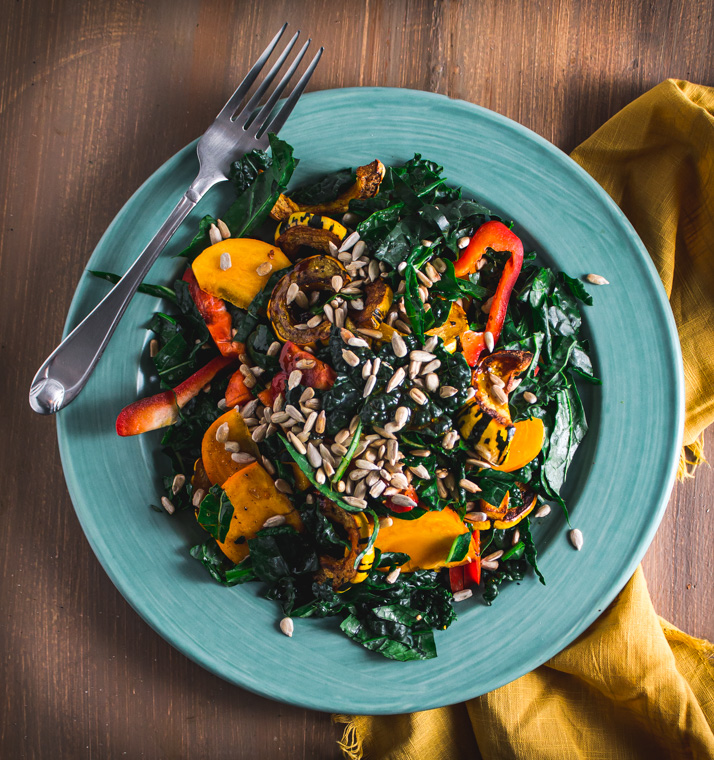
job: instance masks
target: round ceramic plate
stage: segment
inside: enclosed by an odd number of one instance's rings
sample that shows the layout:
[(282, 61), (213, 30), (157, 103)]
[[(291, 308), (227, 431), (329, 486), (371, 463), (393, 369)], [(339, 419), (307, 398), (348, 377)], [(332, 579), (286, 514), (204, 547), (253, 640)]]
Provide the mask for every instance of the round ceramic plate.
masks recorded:
[[(292, 184), (347, 166), (358, 166), (379, 157), (385, 164), (405, 161), (417, 152), (443, 165), (449, 181), (515, 223), (527, 249), (537, 250), (544, 262), (576, 276), (595, 271), (611, 281), (610, 287), (590, 287), (595, 305), (584, 310), (596, 372), (604, 382), (584, 396), (591, 428), (570, 471), (565, 491), (573, 524), (584, 532), (585, 547), (577, 553), (568, 542), (566, 521), (557, 513), (536, 528), (545, 588), (530, 574), (521, 584), (508, 584), (491, 608), (471, 600), (458, 605), (459, 621), (437, 635), (437, 659), (404, 663), (387, 660), (349, 641), (338, 629), (338, 619), (297, 621), (293, 639), (278, 632), (278, 605), (261, 597), (259, 583), (226, 589), (214, 583), (187, 551), (202, 535), (189, 519), (170, 519), (147, 508), (159, 500), (159, 433), (121, 439), (114, 432), (115, 415), (125, 405), (156, 390), (145, 384), (147, 324), (159, 301), (137, 294), (85, 390), (58, 418), (58, 434), (66, 480), (81, 524), (97, 557), (128, 602), (164, 638), (195, 661), (229, 681), (266, 696), (315, 709), (359, 713), (398, 713), (441, 706), (485, 693), (521, 676), (557, 653), (589, 625), (623, 587), (650, 544), (667, 503), (676, 468), (683, 420), (683, 385), (677, 332), (659, 278), (634, 230), (602, 189), (566, 155), (524, 127), (476, 105), (418, 91), (366, 88), (318, 92), (303, 97), (281, 134), (302, 161)], [(164, 164), (130, 199), (106, 232), (91, 259), (89, 268), (123, 272), (140, 252), (195, 175), (198, 163), (191, 145)], [(183, 248), (204, 213), (220, 214), (230, 201), (231, 189), (224, 186), (212, 190), (182, 227), (150, 274), (149, 282), (170, 282), (183, 265), (170, 256)], [(106, 284), (85, 275), (71, 305), (66, 330), (76, 324), (106, 292)], [(486, 630), (489, 655), (474, 661), (469, 653)]]

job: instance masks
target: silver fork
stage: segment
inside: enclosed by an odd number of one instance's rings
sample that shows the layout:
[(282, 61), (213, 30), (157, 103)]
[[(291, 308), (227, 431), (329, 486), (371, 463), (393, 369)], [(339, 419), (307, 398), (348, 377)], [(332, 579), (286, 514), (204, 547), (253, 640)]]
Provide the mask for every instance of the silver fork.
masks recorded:
[(276, 47), (286, 28), (285, 23), (264, 51), (198, 143), (197, 150), (200, 168), (197, 176), (151, 241), (122, 278), (109, 293), (93, 310), (54, 350), (36, 373), (30, 388), (29, 401), (33, 410), (41, 414), (53, 414), (68, 405), (83, 389), (135, 292), (154, 262), (189, 212), (212, 186), (228, 179), (231, 163), (254, 148), (266, 149), (268, 145), (268, 132), (278, 133), (292, 111), (314, 71), (324, 50), (320, 48), (276, 115), (271, 119), (271, 113), (306, 53), (311, 40), (303, 45), (288, 69), (257, 114), (253, 116), (261, 100), (285, 62), (301, 32), (296, 32), (245, 106), (236, 114), (238, 108)]

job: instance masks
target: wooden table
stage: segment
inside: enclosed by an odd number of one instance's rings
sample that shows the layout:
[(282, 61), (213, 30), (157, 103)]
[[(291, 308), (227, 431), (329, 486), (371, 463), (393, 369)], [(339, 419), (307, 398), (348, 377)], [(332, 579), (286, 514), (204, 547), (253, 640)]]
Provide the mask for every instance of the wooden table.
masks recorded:
[[(285, 19), (328, 48), (309, 89), (383, 85), (429, 90), (472, 101), (514, 118), (568, 152), (631, 100), (668, 76), (714, 85), (713, 5), (706, 0), (678, 3), (644, 0), (521, 2), (490, 0), (255, 2), (220, 0), (93, 0), (4, 0), (2, 7), (0, 226), (0, 266), (2, 442), (2, 583), (0, 756), (7, 758), (337, 758), (336, 730), (328, 715), (293, 708), (251, 695), (212, 676), (171, 648), (139, 618), (116, 591), (89, 548), (75, 516), (64, 483), (52, 421), (30, 413), (26, 394), (33, 372), (59, 338), (69, 302), (93, 246), (126, 199), (165, 160), (204, 130), (240, 76)], [(714, 637), (711, 561), (713, 472), (704, 466), (695, 479), (677, 487), (644, 565), (655, 605), (662, 615), (693, 634)]]

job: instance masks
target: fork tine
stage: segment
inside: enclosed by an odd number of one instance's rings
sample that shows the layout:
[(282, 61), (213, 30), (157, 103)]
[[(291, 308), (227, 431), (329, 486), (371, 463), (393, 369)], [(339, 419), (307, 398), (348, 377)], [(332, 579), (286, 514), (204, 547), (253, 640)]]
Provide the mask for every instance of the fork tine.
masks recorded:
[(250, 124), (250, 116), (257, 107), (262, 97), (283, 65), (299, 36), (300, 32), (299, 29), (293, 36), (278, 59), (264, 79), (251, 97), (250, 101), (245, 105), (241, 112), (233, 117), (233, 121), (239, 121), (244, 113), (249, 117), (245, 120), (244, 129)]
[(262, 133), (269, 131), (277, 134), (282, 127), (294, 108), (296, 104), (312, 75), (325, 48), (321, 47), (285, 102), (281, 109), (276, 115), (273, 120), (262, 129)]
[(253, 125), (256, 127), (254, 134), (258, 137), (258, 133), (265, 124), (280, 96), (294, 74), (306, 53), (312, 39), (308, 39), (296, 56), (290, 67), (274, 90), (253, 121)]
[(225, 116), (231, 117), (238, 107), (272, 53), (283, 34), (288, 24), (286, 22), (266, 48), (235, 91), (218, 114), (217, 118)]

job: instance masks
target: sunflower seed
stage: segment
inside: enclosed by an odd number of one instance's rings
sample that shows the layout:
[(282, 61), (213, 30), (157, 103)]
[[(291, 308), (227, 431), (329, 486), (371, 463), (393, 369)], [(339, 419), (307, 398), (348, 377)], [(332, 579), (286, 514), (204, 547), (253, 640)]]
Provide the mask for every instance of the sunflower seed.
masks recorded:
[(504, 553), (503, 550), (498, 550), (484, 557), (482, 561), (489, 562), (496, 561), (502, 557)]
[(429, 392), (433, 393), (437, 391), (439, 387), (439, 380), (438, 376), (434, 373), (430, 373), (425, 376), (424, 380), (426, 388)]
[(294, 632), (294, 624), (292, 618), (286, 617), (280, 621), (279, 626), (282, 633), (289, 637), (292, 637)]
[(482, 489), (475, 483), (467, 479), (463, 478), (459, 480), (459, 486), (465, 490), (472, 493), (478, 493)]
[(436, 486), (437, 484), (437, 490), (439, 498), (443, 499), (447, 498), (448, 494), (447, 490), (442, 481), (442, 480), (437, 479)]
[(350, 496), (344, 496), (343, 499), (349, 506), (351, 506), (362, 509), (366, 508), (367, 504), (367, 501), (361, 498), (354, 497)]
[(159, 350), (159, 343), (157, 339), (152, 339), (149, 345), (149, 349), (150, 357), (152, 358), (156, 356)]
[(365, 480), (359, 480), (354, 486), (353, 496), (357, 498), (363, 499), (366, 495), (367, 491), (367, 485)]
[(315, 469), (319, 468), (322, 464), (322, 458), (317, 448), (310, 442), (307, 446), (307, 458), (309, 462)]
[(219, 263), (219, 267), (223, 272), (231, 268), (232, 264), (231, 256), (228, 252), (224, 252), (220, 256)]
[(305, 323), (299, 323), (294, 326), (296, 330), (305, 331), (309, 329), (307, 324)]
[(425, 247), (430, 247), (433, 245), (433, 241), (426, 239), (422, 239), (421, 241), (421, 245)]
[(230, 429), (228, 423), (224, 421), (216, 430), (215, 437), (217, 442), (222, 443), (227, 442)]
[(287, 386), (289, 390), (290, 390), (296, 387), (301, 383), (302, 379), (302, 371), (298, 369), (294, 369), (290, 374), (288, 378)]
[(467, 392), (466, 403), (474, 398), (476, 392), (474, 387), (469, 387)]
[(376, 376), (372, 375), (367, 379), (363, 392), (363, 398), (367, 398), (371, 394), (374, 389), (376, 382)]
[(304, 444), (292, 431), (288, 431), (287, 435), (288, 439), (299, 453), (306, 456), (307, 450)]
[(420, 464), (418, 465), (409, 467), (409, 469), (413, 474), (422, 479), (428, 480), (432, 478), (430, 474), (424, 465)]
[(317, 314), (309, 319), (306, 324), (307, 324), (308, 328), (314, 328), (319, 326), (323, 321), (323, 315)]
[(204, 489), (198, 488), (194, 493), (192, 499), (192, 504), (194, 507), (198, 507), (203, 499), (205, 495)]
[(497, 375), (493, 373), (489, 369), (489, 377), (491, 384), (500, 388), (505, 388), (505, 383), (502, 378)]
[(457, 591), (452, 594), (453, 601), (458, 603), (472, 597), (473, 593), (472, 589), (468, 588)]
[(360, 422), (360, 416), (358, 415), (354, 415), (351, 420), (349, 426), (349, 427), (350, 434), (353, 434), (356, 430)]
[(409, 484), (407, 478), (403, 473), (397, 472), (392, 475), (390, 479), (390, 485), (400, 490), (403, 490), (407, 488)]
[(459, 249), (461, 249), (466, 248), (469, 244), (471, 240), (471, 238), (467, 236), (462, 236), (464, 237), (459, 238), (457, 242), (457, 245)]
[(345, 252), (349, 250), (359, 241), (360, 237), (359, 232), (353, 232), (344, 240), (338, 250), (340, 253)]
[(263, 466), (269, 474), (269, 475), (274, 476), (276, 472), (276, 468), (273, 464), (266, 456), (262, 455), (261, 458), (262, 464)]
[(257, 426), (253, 431), (251, 436), (253, 441), (257, 443), (261, 442), (265, 438), (267, 430), (268, 425), (264, 423)]
[(413, 350), (409, 353), (409, 357), (411, 361), (417, 361), (421, 363), (427, 363), (431, 361), (435, 358), (434, 354), (426, 351), (420, 350)]
[(527, 403), (532, 404), (536, 403), (537, 399), (537, 397), (532, 392), (528, 391), (527, 391), (523, 393), (523, 398)]
[(389, 393), (397, 387), (402, 384), (406, 376), (406, 373), (403, 367), (399, 367), (394, 373), (388, 382), (386, 387), (385, 392)]
[(498, 569), (499, 565), (498, 561), (488, 562), (482, 560), (481, 563), (481, 567), (484, 569), (490, 570), (494, 570)]
[(326, 476), (331, 478), (335, 473), (335, 469), (333, 465), (327, 460), (323, 460), (323, 465), (322, 469), (325, 471)]
[(352, 259), (351, 253), (347, 252), (338, 253), (337, 257), (340, 262), (346, 265), (350, 263)]
[(318, 415), (317, 411), (312, 411), (309, 415), (303, 429), (303, 432), (310, 432), (313, 428), (317, 419)]
[(291, 283), (287, 291), (286, 298), (286, 304), (288, 305), (292, 303), (296, 298), (300, 289), (298, 283)]
[(441, 398), (448, 398), (453, 396), (458, 393), (458, 389), (452, 386), (442, 386), (439, 390), (439, 394)]
[(315, 425), (315, 430), (318, 435), (324, 434), (326, 426), (326, 415), (324, 409), (318, 413)]
[(493, 334), (487, 330), (483, 334), (484, 341), (487, 349), (489, 352), (493, 352), (495, 344)]
[(448, 432), (443, 436), (442, 441), (442, 445), (444, 449), (449, 450), (453, 449), (455, 445), (459, 438), (459, 434), (454, 430)]
[(277, 490), (282, 493), (287, 494), (292, 494), (293, 492), (292, 488), (289, 483), (285, 480), (279, 477), (274, 483)]
[(514, 546), (518, 544), (520, 540), (520, 532), (518, 528), (516, 528), (513, 533), (511, 542), (512, 546)]
[(417, 502), (407, 496), (403, 494), (396, 494), (391, 497), (392, 503), (398, 506), (415, 507), (417, 506)]
[(336, 245), (330, 239), (328, 242), (328, 249), (331, 256), (336, 257), (338, 254), (338, 249)]
[(569, 531), (569, 538), (571, 542), (575, 549), (579, 551), (582, 549), (584, 541), (582, 532), (576, 528)]
[(256, 269), (256, 273), (260, 276), (265, 276), (269, 274), (272, 270), (273, 266), (271, 262), (267, 261), (259, 265)]
[(484, 522), (488, 520), (488, 516), (483, 512), (479, 511), (470, 512), (465, 515), (463, 519), (469, 522)]
[(539, 508), (534, 514), (534, 518), (543, 518), (549, 515), (551, 511), (550, 505), (545, 504)]
[(285, 413), (286, 413), (292, 418), (299, 422), (304, 423), (306, 419), (302, 413), (294, 405), (288, 404), (285, 409)]
[(353, 336), (346, 342), (352, 347), (365, 348), (369, 348), (369, 344), (363, 339), (355, 336)]
[(608, 285), (610, 284), (608, 280), (601, 276), (596, 274), (589, 274), (584, 278), (591, 283), (597, 285)]
[(368, 337), (380, 340), (383, 339), (382, 331), (378, 330), (369, 328), (357, 328), (357, 332), (367, 337)]
[(394, 328), (406, 334), (411, 334), (412, 330), (410, 326), (402, 319), (396, 319), (393, 324)]
[(177, 474), (174, 478), (172, 484), (171, 490), (173, 495), (175, 495), (184, 487), (186, 480), (185, 475), (181, 474)]
[(428, 400), (427, 396), (418, 388), (411, 388), (409, 392), (409, 396), (419, 405), (425, 405)]
[(171, 515), (175, 513), (175, 505), (165, 496), (161, 496), (161, 503), (166, 512)]
[(363, 379), (366, 380), (372, 373), (372, 361), (368, 359), (364, 364), (362, 368), (361, 374)]
[(223, 240), (223, 238), (219, 229), (215, 224), (211, 224), (209, 228), (209, 239), (212, 245), (219, 243)]
[(410, 414), (408, 407), (403, 406), (399, 406), (395, 413), (394, 422), (396, 426), (400, 429), (405, 425), (409, 418)]
[(391, 342), (392, 348), (396, 356), (400, 358), (406, 356), (408, 351), (405, 341), (399, 333), (395, 332), (392, 335)]
[(441, 365), (441, 360), (435, 359), (427, 364), (423, 365), (420, 370), (422, 375), (424, 375), (432, 373), (439, 369)]
[(401, 572), (401, 567), (396, 567), (391, 571), (387, 574), (385, 579), (388, 584), (394, 584), (397, 580)]
[(222, 411), (225, 411), (227, 408), (227, 403), (225, 398), (223, 398), (219, 400), (217, 404), (217, 408)]
[(236, 452), (240, 451), (240, 446), (238, 442), (234, 441), (227, 441), (224, 445), (225, 451), (230, 452)]
[(278, 514), (270, 517), (263, 523), (262, 528), (269, 528), (281, 526), (286, 523), (286, 519), (284, 515)]
[(367, 470), (372, 470), (377, 471), (381, 468), (367, 459), (355, 459), (355, 465), (359, 468)]
[(299, 308), (303, 309), (307, 309), (309, 305), (309, 301), (307, 295), (301, 290), (299, 288), (294, 298), (295, 302)]
[(367, 250), (367, 245), (363, 240), (359, 240), (354, 246), (352, 252), (352, 259), (355, 261), (361, 258)]
[(508, 396), (500, 387), (496, 386), (491, 386), (490, 391), (491, 395), (501, 404), (508, 404)]
[[(377, 479), (370, 489), (369, 493), (372, 498), (377, 498), (382, 495), (386, 487), (385, 481), (381, 479)], [(384, 527), (382, 522), (380, 519), (380, 527)]]
[(481, 468), (482, 469), (491, 469), (492, 465), (484, 460), (473, 458), (469, 458), (466, 460), (466, 464)]
[(355, 353), (348, 349), (342, 349), (342, 357), (346, 363), (353, 367), (357, 367), (360, 362), (359, 357)]
[(370, 281), (374, 281), (378, 278), (380, 273), (379, 266), (379, 262), (376, 260), (371, 260), (368, 266), (368, 276)]

